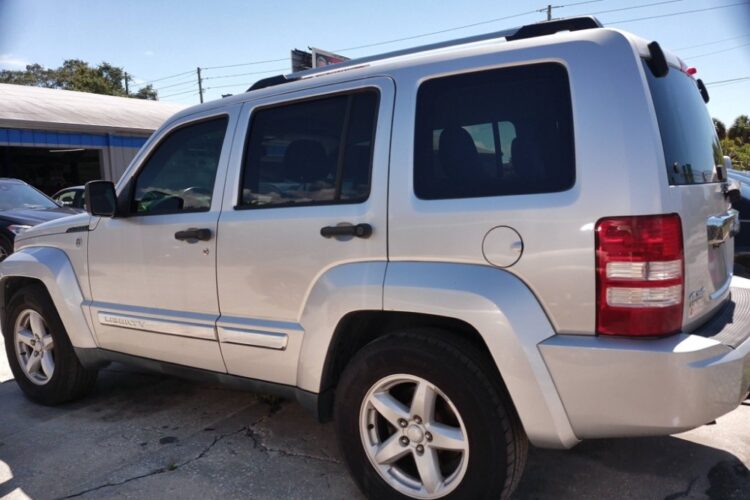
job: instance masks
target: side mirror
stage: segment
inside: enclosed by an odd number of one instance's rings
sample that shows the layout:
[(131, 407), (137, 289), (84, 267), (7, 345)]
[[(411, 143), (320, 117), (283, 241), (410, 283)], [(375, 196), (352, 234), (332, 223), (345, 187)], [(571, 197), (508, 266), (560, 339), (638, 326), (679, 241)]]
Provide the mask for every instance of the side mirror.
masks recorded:
[(114, 185), (111, 181), (98, 180), (88, 182), (85, 186), (85, 191), (86, 207), (89, 214), (94, 216), (109, 217), (116, 216), (117, 198)]

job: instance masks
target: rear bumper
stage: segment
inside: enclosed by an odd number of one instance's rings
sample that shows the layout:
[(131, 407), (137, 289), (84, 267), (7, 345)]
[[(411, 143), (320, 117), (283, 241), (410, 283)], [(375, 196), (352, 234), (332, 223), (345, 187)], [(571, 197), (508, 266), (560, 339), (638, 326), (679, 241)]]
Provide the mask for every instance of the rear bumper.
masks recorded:
[(750, 290), (748, 280), (741, 280), (744, 289), (733, 286), (731, 301), (725, 305), (723, 311), (698, 331), (655, 340), (557, 335), (540, 344), (539, 348), (551, 374), (573, 429), (578, 439), (671, 434), (703, 425), (735, 409), (750, 391)]

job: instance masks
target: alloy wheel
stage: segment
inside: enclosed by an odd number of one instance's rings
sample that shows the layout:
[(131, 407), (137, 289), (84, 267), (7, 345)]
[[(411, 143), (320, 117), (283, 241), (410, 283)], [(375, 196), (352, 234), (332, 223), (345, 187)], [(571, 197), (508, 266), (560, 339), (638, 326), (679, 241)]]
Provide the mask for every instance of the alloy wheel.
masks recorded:
[(32, 309), (26, 309), (19, 314), (15, 323), (14, 334), (14, 344), (19, 365), (28, 379), (36, 385), (45, 385), (52, 377), (55, 369), (54, 340), (43, 317), (36, 311)]
[(373, 385), (364, 399), (360, 411), (360, 433), (366, 454), (371, 463), (385, 481), (400, 493), (413, 498), (426, 499), (440, 498), (452, 492), (460, 483), (467, 469), (469, 456), (469, 444), (465, 425), (455, 406), (439, 388), (423, 378), (406, 374), (398, 374), (383, 378)]

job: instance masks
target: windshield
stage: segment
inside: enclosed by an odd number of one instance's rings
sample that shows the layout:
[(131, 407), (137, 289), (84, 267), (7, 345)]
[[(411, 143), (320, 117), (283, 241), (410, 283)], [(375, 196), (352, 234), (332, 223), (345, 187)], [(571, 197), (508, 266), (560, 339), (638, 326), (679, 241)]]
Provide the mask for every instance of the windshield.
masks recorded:
[(715, 167), (723, 162), (721, 147), (712, 121), (695, 81), (689, 76), (677, 69), (671, 68), (665, 77), (657, 78), (645, 67), (657, 117), (664, 150), (666, 166), (670, 184), (675, 185), (702, 184), (719, 181)]
[(41, 209), (54, 208), (59, 207), (51, 199), (27, 184), (0, 182), (0, 210), (9, 210), (22, 208), (27, 209)]

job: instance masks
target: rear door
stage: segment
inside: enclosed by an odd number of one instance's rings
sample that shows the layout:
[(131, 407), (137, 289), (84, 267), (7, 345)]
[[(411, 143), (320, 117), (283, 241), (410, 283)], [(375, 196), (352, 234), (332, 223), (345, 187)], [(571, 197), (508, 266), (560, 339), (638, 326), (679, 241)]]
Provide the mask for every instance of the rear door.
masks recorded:
[(717, 166), (723, 162), (721, 147), (710, 116), (694, 79), (673, 66), (665, 77), (657, 78), (645, 67), (662, 140), (669, 190), (670, 203), (678, 212), (682, 220), (685, 257), (685, 302), (683, 328), (688, 331), (702, 323), (727, 297), (732, 273), (734, 246), (732, 231), (736, 216), (725, 195), (726, 184), (719, 178)]
[[(280, 383), (295, 385), (298, 356), (304, 332), (299, 320), (312, 288), (320, 279), (325, 284), (325, 273), (338, 266), (356, 262), (384, 263), (387, 258), (387, 181), (391, 118), (395, 88), (390, 78), (374, 78), (283, 94), (246, 103), (241, 114), (230, 169), (218, 230), (217, 277), (221, 316), (216, 327), (228, 373)], [(372, 265), (371, 281), (382, 283), (385, 265)], [(372, 229), (356, 233), (355, 227)]]

